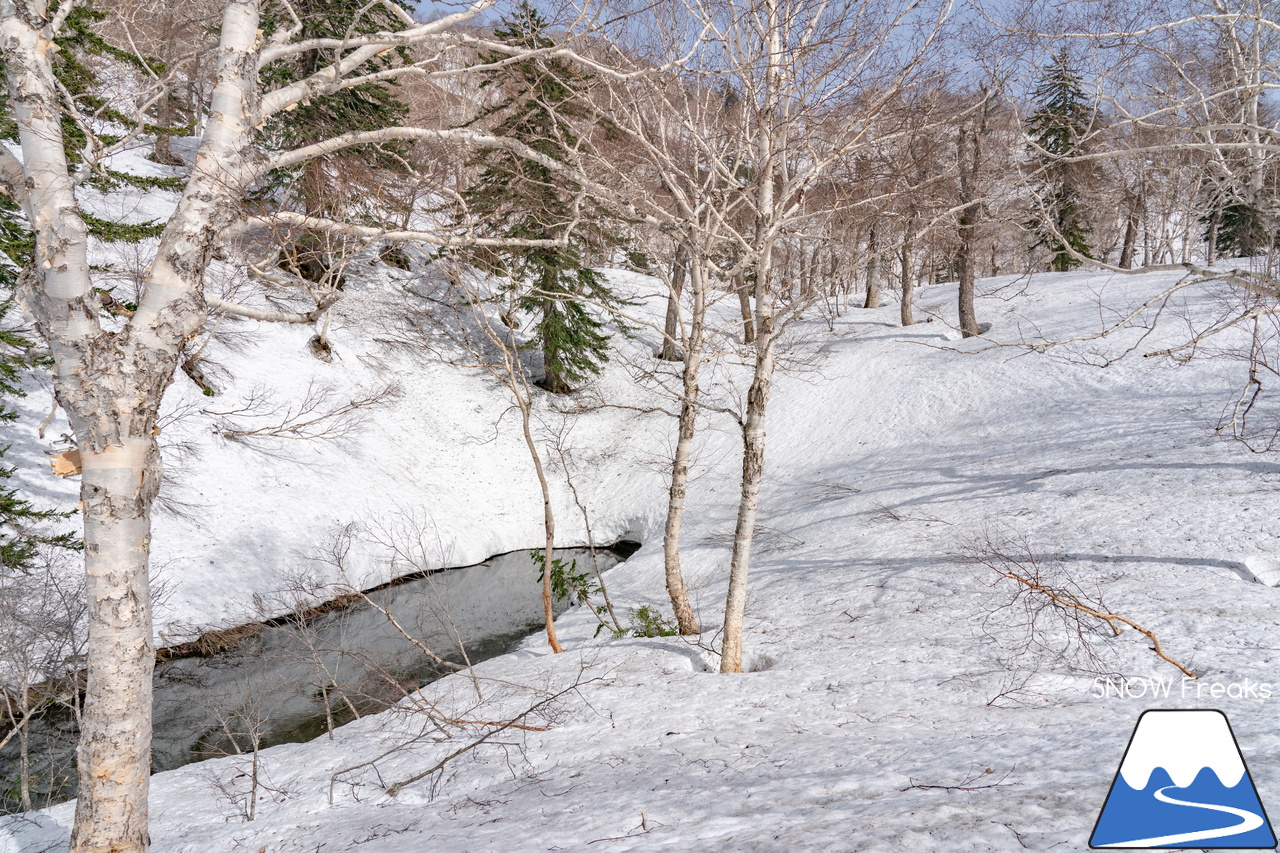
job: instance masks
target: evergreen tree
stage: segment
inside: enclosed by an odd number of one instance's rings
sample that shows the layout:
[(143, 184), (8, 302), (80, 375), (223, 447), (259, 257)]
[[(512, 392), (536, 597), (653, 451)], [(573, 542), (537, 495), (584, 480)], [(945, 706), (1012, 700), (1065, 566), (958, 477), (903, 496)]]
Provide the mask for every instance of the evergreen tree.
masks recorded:
[[(69, 517), (72, 513), (38, 509), (20, 496), (17, 488), (8, 484), (17, 469), (3, 464), (3, 458), (10, 446), (5, 444), (0, 450), (0, 573), (10, 571), (29, 572), (35, 567), (41, 544), (67, 548), (78, 548), (79, 544), (72, 533), (51, 533), (49, 521)], [(33, 347), (32, 342), (18, 332), (0, 326), (0, 422), (13, 423), (19, 414), (3, 399), (26, 395), (20, 384), (21, 375), (27, 368), (27, 358)], [(13, 305), (11, 298), (0, 303), (0, 323), (4, 323)]]
[[(581, 199), (579, 188), (544, 165), (504, 150), (487, 150), (475, 156), (470, 164), (482, 169), (478, 179), (462, 193), (465, 213), (481, 236), (519, 240), (550, 240), (562, 237), (570, 221), (580, 220), (563, 246), (544, 247), (470, 248), (457, 253), (487, 273), (509, 277), (516, 291), (518, 308), (539, 315), (527, 347), (541, 349), (544, 363), (543, 388), (562, 394), (599, 372), (608, 355), (609, 338), (604, 323), (589, 310), (585, 301), (612, 308), (626, 304), (608, 288), (604, 275), (588, 267), (588, 259), (602, 255), (619, 242), (607, 228), (608, 213)], [(518, 141), (548, 157), (559, 160), (580, 141), (571, 126), (589, 115), (579, 99), (590, 80), (564, 61), (533, 57), (487, 73), (481, 87), (499, 89), (502, 99), (472, 122), (490, 124), (494, 134)], [(545, 20), (527, 0), (522, 0), (494, 33), (496, 38), (513, 45), (534, 49), (552, 47)], [(480, 61), (488, 64), (504, 57), (483, 54)]]
[(1087, 162), (1072, 162), (1070, 158), (1086, 153), (1083, 141), (1092, 126), (1093, 115), (1079, 76), (1072, 66), (1068, 52), (1064, 50), (1043, 71), (1043, 76), (1034, 93), (1037, 108), (1028, 122), (1028, 130), (1033, 142), (1033, 155), (1038, 164), (1038, 194), (1044, 209), (1042, 214), (1028, 223), (1028, 227), (1037, 238), (1031, 249), (1043, 247), (1050, 253), (1049, 269), (1053, 271), (1067, 271), (1080, 265), (1081, 261), (1072, 252), (1092, 258), (1088, 241), (1092, 230), (1085, 215), (1083, 193), (1093, 170)]
[(1251, 257), (1268, 253), (1273, 247), (1276, 235), (1263, 212), (1255, 203), (1246, 200), (1233, 193), (1215, 195), (1212, 211), (1199, 220), (1205, 225), (1204, 239), (1212, 244), (1214, 257)]
[[(260, 199), (274, 199), (297, 205), (308, 216), (346, 220), (357, 214), (356, 207), (379, 194), (366, 186), (350, 192), (351, 176), (368, 171), (361, 165), (392, 172), (404, 171), (403, 145), (391, 144), (376, 148), (349, 149), (314, 159), (301, 166), (274, 172), (258, 190)], [(272, 120), (263, 130), (262, 143), (267, 148), (286, 149), (302, 147), (342, 133), (376, 130), (405, 123), (409, 107), (397, 96), (394, 83), (368, 82), (315, 98)], [(400, 28), (400, 20), (388, 8), (361, 0), (293, 0), (292, 11), (303, 24), (299, 39), (337, 39)], [(341, 242), (315, 233), (298, 239), (286, 260), (296, 273), (311, 281), (322, 281), (342, 252)], [(262, 72), (263, 81), (271, 89), (301, 80), (333, 64), (345, 51), (315, 48), (269, 64)], [(410, 58), (402, 48), (376, 57), (359, 69), (362, 75), (389, 68)], [(263, 30), (269, 37), (277, 27), (294, 26), (294, 17), (278, 7), (264, 15)], [(413, 7), (403, 0), (391, 0), (409, 12)], [(364, 215), (376, 219), (372, 205), (366, 204)]]
[[(13, 423), (19, 415), (5, 400), (26, 395), (21, 383), (22, 373), (33, 367), (45, 367), (47, 362), (32, 357), (35, 344), (8, 322), (14, 304), (12, 295), (19, 266), (29, 261), (33, 250), (32, 238), (13, 201), (0, 199), (0, 288), (3, 298), (0, 302), (0, 423)], [(79, 543), (71, 533), (50, 533), (48, 522), (73, 514), (37, 509), (28, 501), (20, 497), (17, 488), (8, 484), (17, 469), (2, 464), (10, 445), (0, 446), (0, 573), (11, 571), (27, 572), (34, 569), (41, 544), (78, 549)]]
[[(68, 162), (74, 166), (83, 163), (83, 155), (91, 140), (84, 129), (107, 120), (132, 131), (138, 128), (136, 121), (113, 107), (101, 93), (102, 83), (92, 64), (96, 61), (114, 61), (155, 74), (164, 72), (164, 63), (114, 46), (95, 32), (93, 26), (107, 17), (87, 4), (75, 8), (69, 14), (61, 35), (54, 39), (57, 49), (52, 63), (55, 77), (79, 115), (66, 111), (60, 122)], [(34, 239), (17, 204), (8, 199), (0, 199), (0, 251), (20, 268), (29, 261), (34, 250)], [(125, 223), (94, 216), (82, 210), (81, 215), (91, 235), (104, 242), (136, 242), (162, 233), (163, 225), (155, 221)], [(128, 186), (138, 189), (180, 189), (184, 178), (159, 178), (133, 175), (99, 164), (85, 183), (99, 191), (108, 192), (121, 186)], [(6, 101), (0, 101), (0, 139), (17, 143), (17, 127)], [(0, 290), (10, 294), (16, 279), (16, 269), (0, 263)], [(184, 128), (147, 125), (144, 130), (153, 134), (180, 133)], [(110, 145), (119, 138), (109, 134), (98, 133), (92, 142), (98, 145)], [(108, 297), (103, 303), (128, 306), (128, 303), (116, 303)], [(2, 304), (9, 310), (7, 299)]]
[(1273, 126), (1277, 118), (1276, 110), (1263, 89), (1254, 87), (1248, 62), (1240, 62), (1241, 51), (1250, 51), (1239, 39), (1245, 34), (1230, 27), (1218, 31), (1216, 42), (1204, 65), (1206, 77), (1203, 85), (1210, 94), (1204, 105), (1209, 123), (1214, 126), (1208, 133), (1216, 149), (1206, 166), (1210, 170), (1205, 183), (1208, 189), (1200, 222), (1205, 226), (1203, 237), (1207, 244), (1207, 258), (1211, 264), (1219, 257), (1252, 257), (1268, 253), (1273, 249), (1277, 235), (1277, 198), (1274, 170), (1268, 169), (1251, 142), (1255, 136), (1247, 129), (1254, 125)]
[[(112, 61), (148, 74), (161, 75), (166, 66), (160, 59), (139, 56), (136, 52), (116, 47), (94, 31), (94, 25), (106, 19), (107, 13), (93, 9), (90, 2), (75, 7), (68, 15), (61, 33), (54, 40), (57, 49), (52, 63), (55, 77), (78, 115), (66, 111), (61, 120), (61, 128), (69, 164), (76, 166), (83, 162), (83, 153), (91, 140), (84, 127), (110, 122), (129, 130), (138, 130), (138, 121), (110, 105), (109, 99), (102, 94), (103, 83), (94, 67), (94, 61)], [(125, 185), (143, 189), (181, 189), (183, 178), (158, 178), (133, 175), (100, 164), (86, 182), (98, 189), (106, 191)], [(0, 103), (0, 138), (17, 143), (17, 127), (5, 103)], [(190, 127), (170, 127), (148, 124), (141, 130), (157, 135), (182, 133)], [(95, 144), (108, 145), (118, 141), (119, 137), (99, 131), (92, 140)], [(94, 221), (88, 221), (90, 233), (102, 239), (112, 239), (96, 232)], [(161, 230), (153, 223), (146, 223), (153, 228), (141, 236), (153, 236)], [(131, 231), (116, 239), (134, 239), (138, 232)]]

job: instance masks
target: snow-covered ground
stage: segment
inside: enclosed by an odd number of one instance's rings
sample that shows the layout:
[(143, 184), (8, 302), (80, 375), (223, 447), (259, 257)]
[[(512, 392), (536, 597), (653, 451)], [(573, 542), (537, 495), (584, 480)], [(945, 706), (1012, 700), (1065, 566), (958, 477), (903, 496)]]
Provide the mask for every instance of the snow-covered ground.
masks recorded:
[[(153, 777), (152, 833), (156, 853), (680, 850), (1083, 851), (1139, 713), (1149, 707), (1221, 708), (1228, 714), (1264, 804), (1280, 804), (1279, 590), (1251, 580), (1280, 564), (1280, 462), (1211, 433), (1243, 374), (1241, 363), (1211, 358), (1180, 366), (1140, 354), (1185, 340), (1185, 326), (1166, 324), (1135, 355), (1102, 369), (1086, 365), (1085, 346), (1039, 354), (959, 337), (953, 330), (955, 286), (923, 289), (919, 305), (940, 320), (898, 329), (895, 306), (797, 326), (802, 366), (780, 377), (770, 412), (766, 493), (749, 588), (746, 675), (717, 675), (712, 654), (726, 579), (739, 464), (733, 421), (713, 416), (699, 452), (684, 535), (684, 567), (705, 632), (699, 645), (679, 638), (596, 640), (591, 614), (573, 609), (557, 623), (568, 653), (552, 656), (541, 641), (425, 688), (423, 696), (450, 720), (501, 721), (540, 706), (431, 775), (396, 789), (493, 729), (480, 723), (451, 728), (449, 739), (403, 709), (357, 721), (328, 738), (266, 751), (255, 821), (245, 821), (246, 758), (211, 761)], [(337, 442), (233, 443), (210, 431), (223, 397), (206, 398), (180, 376), (165, 434), (191, 446), (173, 461), (172, 496), (191, 505), (157, 522), (157, 565), (170, 590), (160, 616), (165, 633), (235, 621), (287, 574), (327, 572), (314, 558), (327, 539), (349, 522), (390, 531), (423, 528), (436, 565), (457, 565), (541, 541), (541, 500), (507, 395), (490, 376), (387, 344), (376, 317), (392, 282), (374, 275), (345, 301), (332, 335), (338, 359), (327, 365), (306, 353), (307, 329), (242, 325), (243, 343), (210, 353), (233, 374), (228, 400), (261, 383), (273, 399), (300, 399), (312, 380), (348, 392), (396, 383), (400, 390)], [(645, 547), (608, 577), (618, 609), (664, 604), (661, 545), (664, 459), (675, 428), (669, 416), (638, 411), (663, 402), (635, 370), (655, 342), (644, 332), (621, 350), (597, 386), (606, 406), (571, 419), (539, 396), (541, 435), (566, 423), (576, 486), (598, 540), (638, 537)], [(1013, 591), (989, 569), (957, 558), (983, 541), (1027, 549), (1047, 572), (1069, 577), (1157, 635), (1167, 651), (1203, 677), (1186, 683), (1135, 631), (1090, 640), (1098, 671), (1175, 680), (1168, 698), (1102, 695), (1080, 649), (1052, 656), (1063, 634), (1049, 621), (1045, 652), (1019, 650), (1025, 611), (1003, 607)], [(1082, 272), (985, 281), (978, 309), (993, 341), (1079, 335), (1176, 279), (1168, 274), (1122, 279)], [(2, 853), (58, 849), (73, 817), (70, 804), (0, 825)], [(583, 542), (581, 517), (560, 473), (555, 479), (562, 543)], [(1186, 311), (1206, 317), (1214, 300), (1194, 293)], [(619, 285), (653, 290), (638, 276), (617, 275)], [(1273, 687), (1235, 698), (1245, 681)], [(1133, 336), (1095, 345), (1115, 353)], [(382, 571), (371, 544), (365, 573)]]

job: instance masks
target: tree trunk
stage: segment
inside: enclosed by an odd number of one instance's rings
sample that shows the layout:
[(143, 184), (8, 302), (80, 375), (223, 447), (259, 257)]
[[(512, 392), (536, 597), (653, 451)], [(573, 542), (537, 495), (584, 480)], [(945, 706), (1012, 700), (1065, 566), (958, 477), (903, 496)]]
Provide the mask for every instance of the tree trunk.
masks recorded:
[[(775, 362), (774, 293), (771, 282), (774, 245), (765, 227), (765, 218), (775, 216), (775, 181), (778, 169), (786, 168), (776, 140), (768, 124), (761, 124), (754, 141), (760, 166), (755, 243), (759, 253), (755, 267), (755, 307), (756, 329), (753, 376), (748, 392), (745, 416), (742, 422), (743, 462), (740, 499), (734, 537), (722, 635), (721, 673), (742, 673), (744, 617), (747, 591), (747, 581), (764, 465), (765, 417)], [(767, 27), (765, 34), (765, 97), (770, 100), (777, 96), (776, 88), (783, 54), (782, 47), (779, 0), (765, 0)]]
[(1136, 243), (1138, 224), (1138, 203), (1135, 198), (1131, 203), (1127, 218), (1120, 256), (1118, 265), (1124, 269), (1131, 269), (1133, 265), (1133, 260)]
[(153, 435), (159, 403), (175, 372), (184, 341), (201, 327), (208, 315), (199, 291), (217, 238), (234, 217), (241, 190), (254, 173), (245, 156), (251, 142), (257, 78), (258, 7), (255, 0), (227, 0), (220, 40), (218, 83), (212, 95), (210, 117), (188, 184), (162, 235), (136, 311), (118, 331), (101, 328), (87, 260), (87, 234), (68, 167), (61, 130), (62, 108), (50, 61), (49, 41), (35, 27), (40, 21), (10, 0), (0, 0), (0, 37), (5, 47), (5, 76), (23, 153), (21, 186), (15, 190), (35, 237), (34, 263), (21, 274), (18, 292), (54, 356), (54, 395), (71, 422), (81, 455), (88, 633), (87, 682), (78, 753), (80, 787), (71, 839), (72, 853), (143, 853), (148, 849), (147, 794), (150, 767), (152, 632), (147, 566), (151, 508), (160, 484), (160, 463)]
[(688, 265), (688, 252), (681, 244), (676, 250), (671, 273), (671, 285), (669, 290), (662, 348), (658, 357), (666, 361), (680, 361), (683, 357), (679, 342), (680, 301)]
[[(571, 392), (572, 388), (559, 371), (554, 367), (559, 357), (559, 352), (551, 341), (544, 334), (543, 356), (544, 376), (542, 385), (547, 391), (557, 394), (565, 394)], [(554, 300), (547, 299), (542, 302), (542, 309), (544, 321), (553, 316), (558, 309)]]
[(23, 812), (29, 812), (34, 809), (30, 794), (30, 774), (29, 729), (26, 725), (29, 721), (32, 711), (27, 705), (30, 688), (24, 683), (19, 686), (21, 693), (23, 708), (22, 726), (18, 729), (19, 743), (19, 785), (20, 807)]
[(866, 272), (866, 293), (863, 308), (872, 309), (880, 307), (881, 298), (880, 291), (880, 259), (878, 245), (878, 236), (876, 230), (873, 226), (869, 234), (867, 251), (869, 256)]
[[(179, 23), (175, 14), (181, 4), (166, 4), (155, 22), (158, 26), (158, 35), (162, 46), (160, 50), (164, 53), (175, 53), (181, 46), (181, 32), (187, 22)], [(177, 75), (172, 75), (166, 83), (168, 88), (161, 96), (156, 107), (156, 122), (162, 128), (174, 127), (179, 118), (178, 111), (175, 107), (178, 102), (172, 90), (179, 80)], [(174, 166), (184, 165), (181, 159), (172, 152), (171, 138), (167, 133), (157, 132), (151, 159), (160, 164)], [(196, 67), (187, 67), (185, 76), (190, 80), (198, 73)], [(171, 65), (169, 71), (174, 71)]]
[(82, 437), (80, 446), (83, 469), (81, 495), (84, 506), (89, 648), (99, 664), (88, 669), (84, 713), (77, 752), (82, 796), (78, 799), (71, 847), (75, 851), (145, 850), (148, 845), (146, 804), (150, 770), (152, 676), (155, 657), (148, 575), (151, 505), (158, 491), (160, 472), (158, 449), (150, 438), (121, 438), (120, 443), (101, 446)]
[(804, 246), (800, 246), (797, 255), (798, 269), (799, 297), (807, 302), (812, 296), (811, 274), (811, 256)]
[(979, 334), (974, 302), (975, 286), (974, 253), (972, 230), (971, 226), (962, 230), (960, 257), (960, 267), (958, 304), (959, 312), (959, 323), (963, 338), (973, 337)]
[[(761, 179), (758, 187), (755, 244), (758, 254), (755, 265), (755, 303), (756, 333), (752, 382), (748, 391), (745, 416), (741, 423), (743, 440), (743, 462), (740, 499), (733, 543), (723, 625), (720, 669), (722, 673), (742, 673), (743, 649), (743, 624), (747, 592), (747, 581), (764, 465), (765, 437), (764, 424), (774, 368), (775, 326), (772, 274), (774, 244), (765, 226), (766, 220), (778, 216), (775, 201), (775, 180), (785, 169), (785, 149), (766, 120), (756, 130), (755, 144)], [(768, 103), (778, 96), (777, 89), (783, 54), (780, 0), (765, 0), (767, 19), (765, 34), (764, 93)], [(764, 110), (764, 115), (773, 115), (772, 110)]]
[(961, 126), (958, 144), (958, 158), (960, 174), (960, 200), (964, 206), (958, 217), (958, 235), (960, 241), (958, 303), (959, 323), (962, 336), (967, 338), (979, 335), (974, 302), (976, 271), (976, 223), (978, 216), (978, 204), (975, 183), (981, 155), (980, 146), (981, 131), (971, 132), (966, 124)]
[(700, 260), (694, 262), (690, 271), (693, 290), (693, 303), (683, 373), (683, 389), (678, 429), (678, 439), (673, 460), (668, 510), (663, 541), (666, 585), (680, 634), (694, 636), (701, 631), (687, 597), (680, 560), (679, 548), (689, 471), (700, 390), (699, 381), (705, 324), (706, 269)]
[(742, 673), (743, 641), (743, 624), (747, 592), (747, 580), (765, 458), (765, 417), (770, 394), (775, 363), (773, 319), (762, 310), (758, 313), (760, 324), (752, 382), (748, 392), (746, 412), (742, 427), (743, 455), (740, 501), (735, 529), (723, 631), (721, 673)]
[(751, 304), (745, 281), (745, 276), (740, 273), (734, 278), (734, 288), (738, 295), (743, 327), (743, 344), (753, 344), (756, 338)]
[[(515, 397), (521, 416), (522, 432), (538, 481), (544, 509), (544, 540), (542, 582), (542, 595), (544, 610), (544, 624), (549, 646), (557, 654), (563, 652), (554, 624), (554, 600), (552, 588), (552, 575), (554, 566), (555, 517), (549, 485), (541, 458), (541, 454), (533, 435), (531, 420), (531, 390), (520, 366), (517, 343), (512, 329), (510, 342), (504, 346), (507, 351), (504, 357), (509, 385)], [(551, 369), (547, 368), (547, 381), (552, 377)]]
[[(182, 166), (184, 161), (172, 152), (170, 135), (162, 132), (157, 133), (155, 143), (153, 147), (152, 158), (156, 163), (172, 166)], [(171, 127), (177, 119), (177, 114), (173, 107), (173, 96), (167, 93), (160, 99), (157, 109), (157, 122), (162, 127)]]
[(563, 651), (554, 624), (554, 600), (552, 590), (552, 574), (554, 565), (555, 518), (549, 486), (541, 460), (541, 454), (532, 434), (530, 400), (520, 388), (516, 386), (515, 391), (522, 418), (523, 435), (533, 463), (540, 488), (544, 509), (544, 539), (542, 585), (542, 596), (544, 608), (544, 624), (549, 646), (557, 654)]
[(973, 262), (972, 244), (962, 241), (962, 248), (960, 257), (959, 306), (959, 325), (964, 338), (974, 337), (979, 335), (974, 303), (975, 281)]
[[(1218, 236), (1221, 220), (1221, 213), (1220, 209), (1215, 209), (1211, 215), (1208, 232), (1208, 240), (1206, 264), (1211, 267), (1216, 261)], [(1126, 232), (1126, 240), (1128, 235)]]
[(913, 315), (913, 301), (915, 284), (912, 260), (914, 217), (908, 224), (900, 252), (901, 268), (901, 282), (902, 294), (900, 315), (901, 325), (905, 327), (914, 324)]

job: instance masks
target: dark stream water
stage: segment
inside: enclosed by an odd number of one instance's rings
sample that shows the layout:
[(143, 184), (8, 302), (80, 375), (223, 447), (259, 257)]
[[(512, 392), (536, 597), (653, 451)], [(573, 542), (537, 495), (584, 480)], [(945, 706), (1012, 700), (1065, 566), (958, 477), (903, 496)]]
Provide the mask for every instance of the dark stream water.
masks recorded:
[[(215, 654), (194, 653), (157, 663), (155, 676), (153, 771), (169, 770), (201, 760), (278, 744), (310, 740), (349, 720), (396, 704), (407, 692), (457, 669), (453, 664), (475, 663), (504, 653), (542, 626), (540, 571), (528, 550), (498, 555), (476, 565), (403, 578), (365, 593), (370, 598), (333, 603), (321, 613), (304, 619), (286, 617), (224, 633)], [(32, 800), (36, 808), (75, 797), (74, 747), (78, 731), (72, 715), (65, 713), (34, 721), (30, 733)], [(0, 814), (18, 811), (18, 752), (16, 739), (0, 753)], [(601, 572), (635, 553), (639, 543), (624, 541), (594, 552)], [(557, 549), (556, 556), (588, 570), (594, 557), (588, 548)]]

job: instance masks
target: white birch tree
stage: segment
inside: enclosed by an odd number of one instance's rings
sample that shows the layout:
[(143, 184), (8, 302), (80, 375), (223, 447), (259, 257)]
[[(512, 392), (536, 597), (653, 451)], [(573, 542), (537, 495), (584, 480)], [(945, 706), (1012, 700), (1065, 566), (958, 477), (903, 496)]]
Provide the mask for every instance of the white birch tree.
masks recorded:
[(900, 105), (904, 91), (932, 74), (924, 58), (938, 38), (951, 6), (917, 0), (885, 3), (686, 0), (633, 11), (614, 31), (606, 28), (617, 85), (602, 108), (614, 133), (625, 136), (624, 159), (616, 147), (583, 150), (582, 162), (610, 176), (588, 189), (605, 193), (673, 238), (688, 269), (689, 311), (685, 334), (678, 438), (674, 452), (664, 548), (668, 589), (682, 634), (698, 632), (684, 589), (679, 547), (696, 420), (702, 407), (699, 370), (713, 354), (704, 350), (714, 333), (706, 324), (706, 300), (725, 294), (740, 297), (743, 307), (742, 342), (750, 346), (752, 374), (745, 412), (739, 414), (743, 443), (743, 476), (725, 616), (722, 671), (741, 672), (742, 615), (764, 463), (764, 426), (781, 332), (810, 303), (814, 290), (783, 280), (793, 265), (775, 265), (775, 249), (803, 250), (837, 209), (874, 209), (887, 196), (831, 191), (835, 175), (868, 153), (905, 137), (904, 123), (886, 120)]
[[(152, 507), (161, 484), (156, 415), (187, 343), (205, 326), (211, 311), (284, 322), (315, 323), (335, 294), (313, 293), (314, 308), (290, 313), (231, 303), (205, 292), (205, 271), (234, 234), (274, 228), (302, 229), (353, 239), (420, 240), (441, 245), (470, 238), (465, 234), (382, 229), (298, 214), (248, 213), (242, 197), (267, 172), (355, 146), (405, 139), (434, 140), (447, 144), (508, 145), (505, 141), (467, 130), (396, 127), (337, 135), (290, 151), (265, 152), (256, 144), (258, 131), (271, 119), (314, 97), (409, 75), (430, 78), (469, 73), (465, 68), (437, 61), (443, 52), (480, 43), (458, 27), (496, 2), (478, 0), (429, 24), (413, 21), (396, 3), (370, 4), (396, 14), (400, 29), (337, 39), (301, 39), (299, 22), (263, 36), (261, 0), (226, 0), (222, 10), (212, 94), (199, 129), (199, 149), (179, 201), (164, 229), (135, 309), (129, 317), (103, 316), (91, 269), (86, 225), (76, 188), (113, 154), (135, 143), (165, 93), (158, 87), (138, 102), (121, 102), (139, 120), (137, 128), (116, 141), (82, 121), (90, 142), (80, 165), (69, 164), (63, 140), (63, 117), (78, 115), (51, 71), (55, 39), (77, 1), (0, 0), (0, 36), (9, 102), (19, 130), (20, 153), (0, 148), (0, 188), (20, 205), (35, 236), (34, 257), (20, 275), (19, 296), (53, 353), (54, 394), (73, 427), (83, 462), (82, 486), (88, 631), (88, 676), (79, 750), (80, 793), (71, 840), (74, 853), (134, 853), (148, 849), (147, 812), (153, 636), (148, 570)], [(258, 76), (267, 65), (305, 51), (327, 51), (333, 61), (317, 72), (270, 90)], [(427, 59), (385, 67), (372, 61), (394, 47), (428, 45)], [(488, 50), (512, 52), (503, 45), (483, 45)], [(277, 279), (280, 271), (257, 271)]]
[[(741, 423), (743, 448), (741, 485), (723, 627), (721, 672), (743, 671), (743, 626), (751, 552), (759, 509), (765, 459), (765, 424), (777, 362), (779, 339), (785, 325), (805, 308), (804, 301), (784, 302), (786, 287), (774, 265), (775, 246), (789, 235), (800, 233), (815, 215), (804, 197), (844, 159), (895, 141), (904, 131), (878, 121), (896, 107), (906, 89), (923, 83), (938, 69), (927, 66), (926, 56), (938, 40), (951, 9), (947, 1), (934, 5), (915, 0), (870, 3), (756, 0), (707, 11), (706, 23), (714, 34), (709, 41), (724, 50), (729, 77), (746, 107), (746, 132), (752, 146), (751, 180), (742, 187), (755, 227), (736, 234), (754, 275), (752, 375)], [(855, 120), (848, 123), (823, 121), (852, 107)]]

